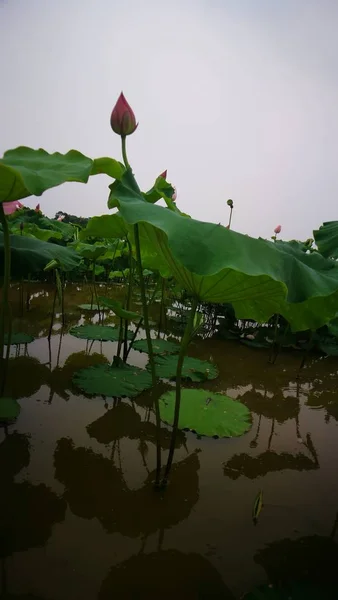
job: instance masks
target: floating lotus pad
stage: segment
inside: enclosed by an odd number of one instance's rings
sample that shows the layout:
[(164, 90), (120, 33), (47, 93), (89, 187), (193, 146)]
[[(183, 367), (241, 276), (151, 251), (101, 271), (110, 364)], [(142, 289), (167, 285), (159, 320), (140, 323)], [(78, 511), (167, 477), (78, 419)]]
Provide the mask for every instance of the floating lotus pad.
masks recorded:
[[(27, 344), (33, 342), (35, 338), (31, 335), (25, 333), (19, 332), (17, 333), (12, 333), (10, 341), (10, 344), (13, 345)], [(5, 334), (5, 339), (4, 341), (5, 345), (8, 345), (8, 334)]]
[(83, 310), (93, 311), (97, 311), (96, 312), (103, 309), (101, 307), (96, 303), (90, 304), (92, 303), (84, 303), (77, 306)]
[(133, 366), (122, 364), (121, 366), (99, 365), (78, 371), (74, 374), (73, 381), (75, 385), (86, 393), (94, 395), (100, 395), (110, 397), (134, 397), (144, 390), (152, 387), (152, 379), (149, 371)]
[[(119, 338), (119, 329), (111, 326), (95, 325), (89, 324), (91, 325), (84, 325), (73, 327), (69, 330), (69, 333), (74, 336), (81, 339), (101, 341), (108, 341), (117, 342)], [(128, 339), (132, 339), (132, 333), (128, 331)]]
[[(186, 356), (184, 362), (182, 372), (182, 378), (189, 379), (194, 382), (198, 382), (215, 379), (218, 375), (218, 370), (215, 364), (195, 358)], [(156, 375), (161, 378), (170, 379), (175, 379), (176, 375), (178, 356), (176, 355), (169, 355), (167, 356), (158, 356), (155, 358), (156, 368)]]
[[(164, 354), (176, 354), (179, 352), (180, 346), (177, 342), (167, 340), (159, 339), (153, 339), (152, 342), (153, 353), (157, 355)], [(136, 341), (133, 345), (133, 349), (142, 352), (148, 353), (148, 345), (146, 339), (141, 339)]]
[(6, 423), (10, 422), (14, 420), (19, 416), (21, 408), (18, 402), (12, 398), (4, 397), (0, 399), (0, 423)]
[[(202, 389), (181, 389), (181, 401), (179, 421), (179, 428), (192, 430), (198, 434), (211, 437), (235, 437), (240, 436), (247, 432), (252, 426), (251, 414), (247, 407), (243, 404), (219, 393), (215, 393)], [(163, 422), (173, 425), (175, 402), (175, 391), (169, 391), (159, 398), (161, 418)]]

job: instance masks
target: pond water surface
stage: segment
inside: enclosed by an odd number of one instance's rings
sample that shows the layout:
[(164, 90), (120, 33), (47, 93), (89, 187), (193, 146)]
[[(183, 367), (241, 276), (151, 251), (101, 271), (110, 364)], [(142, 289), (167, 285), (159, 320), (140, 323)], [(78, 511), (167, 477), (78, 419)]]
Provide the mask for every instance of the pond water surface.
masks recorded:
[[(1, 492), (0, 497), (0, 550), (2, 561), (1, 585), (4, 597), (34, 598), (38, 600), (86, 600), (116, 598), (237, 598), (261, 582), (278, 582), (286, 578), (334, 581), (337, 576), (338, 551), (336, 531), (338, 504), (338, 437), (337, 360), (312, 356), (298, 377), (301, 356), (297, 351), (279, 354), (275, 365), (268, 364), (268, 351), (251, 349), (237, 342), (214, 339), (197, 340), (188, 351), (191, 356), (214, 360), (219, 369), (219, 378), (203, 384), (206, 389), (222, 391), (248, 405), (253, 415), (253, 428), (239, 439), (202, 439), (187, 431), (179, 435), (170, 485), (165, 492), (155, 492), (152, 485), (155, 463), (155, 425), (151, 409), (154, 393), (163, 394), (164, 384), (133, 399), (113, 400), (100, 397), (87, 398), (72, 386), (72, 374), (79, 368), (113, 358), (116, 343), (89, 343), (66, 333), (70, 326), (97, 320), (97, 316), (77, 308), (80, 303), (90, 301), (90, 292), (82, 286), (66, 286), (66, 327), (62, 331), (60, 313), (56, 319), (50, 345), (47, 339), (53, 294), (50, 287), (33, 284), (30, 311), (14, 318), (13, 329), (37, 336), (29, 346), (12, 349), (6, 392), (18, 399), (22, 410), (16, 423), (0, 433)], [(262, 489), (264, 505), (255, 527), (252, 518), (253, 501)], [(129, 362), (144, 367), (148, 356), (132, 350)], [(163, 423), (162, 445), (164, 461), (167, 455), (170, 432)], [(13, 286), (14, 313), (18, 313), (18, 290)]]

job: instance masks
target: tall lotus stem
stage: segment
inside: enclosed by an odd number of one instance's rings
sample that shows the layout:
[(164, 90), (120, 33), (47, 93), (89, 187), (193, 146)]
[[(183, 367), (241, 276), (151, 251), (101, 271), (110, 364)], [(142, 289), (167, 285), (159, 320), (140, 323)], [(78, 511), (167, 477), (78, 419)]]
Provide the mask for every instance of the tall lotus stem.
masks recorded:
[(166, 486), (171, 468), (173, 460), (176, 441), (178, 428), (180, 410), (181, 396), (181, 392), (182, 370), (184, 361), (194, 328), (194, 321), (199, 299), (193, 297), (191, 309), (187, 324), (186, 325), (180, 348), (177, 365), (176, 376), (176, 398), (175, 403), (173, 427), (170, 444), (170, 447), (162, 485)]
[[(2, 299), (0, 313), (0, 361), (2, 364), (4, 349), (5, 325), (5, 316), (9, 309), (9, 293), (10, 279), (11, 261), (10, 238), (8, 225), (3, 207), (3, 203), (0, 203), (0, 223), (2, 224), (3, 232), (4, 254), (4, 273), (2, 293)], [(8, 344), (10, 344), (10, 340), (8, 340)]]
[[(129, 311), (130, 307), (132, 293), (133, 275), (133, 261), (131, 244), (127, 238), (127, 242), (129, 251), (129, 278), (127, 294), (126, 301), (126, 310)], [(124, 337), (123, 362), (126, 362), (126, 358), (128, 353), (128, 320), (125, 320)]]
[(230, 229), (231, 227), (232, 216), (234, 205), (233, 206), (233, 202), (230, 198), (228, 201), (227, 199), (227, 204), (230, 208), (230, 212), (229, 221), (227, 228)]
[[(142, 309), (148, 349), (148, 353), (152, 379), (152, 384), (154, 388), (156, 384), (156, 374), (153, 350), (149, 324), (148, 308), (145, 290), (145, 284), (143, 274), (140, 243), (139, 230), (137, 222), (134, 226), (134, 236), (136, 252), (136, 264), (140, 287), (141, 295)], [(157, 432), (156, 439), (156, 473), (155, 486), (158, 486), (160, 481), (161, 463), (161, 449), (160, 438), (161, 424), (158, 398), (155, 398), (155, 406), (156, 428)], [(131, 171), (131, 168), (128, 159), (126, 149), (126, 135), (121, 135), (122, 147), (122, 154), (125, 167)]]

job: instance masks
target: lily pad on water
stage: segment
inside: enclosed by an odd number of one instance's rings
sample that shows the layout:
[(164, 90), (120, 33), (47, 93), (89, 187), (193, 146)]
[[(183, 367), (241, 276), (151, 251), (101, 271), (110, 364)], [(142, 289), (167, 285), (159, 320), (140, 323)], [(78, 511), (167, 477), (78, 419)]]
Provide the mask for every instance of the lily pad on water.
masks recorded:
[[(25, 333), (19, 332), (17, 333), (12, 333), (10, 341), (11, 345), (15, 345), (26, 344), (33, 342), (35, 338), (31, 335)], [(8, 345), (8, 334), (5, 334), (5, 339), (4, 341), (5, 345)]]
[(86, 393), (94, 395), (100, 395), (108, 397), (134, 397), (144, 390), (150, 388), (152, 384), (152, 379), (149, 371), (125, 364), (119, 366), (103, 365), (99, 365), (85, 369), (76, 372), (73, 378), (73, 383)]
[[(177, 342), (161, 339), (153, 339), (152, 342), (153, 353), (157, 355), (173, 354), (177, 354), (179, 352), (180, 346)], [(133, 349), (142, 352), (148, 353), (148, 347), (146, 339), (141, 339), (136, 341), (133, 345)]]
[[(179, 421), (178, 425), (180, 429), (188, 429), (193, 431), (200, 435), (215, 437), (235, 437), (240, 436), (247, 432), (252, 426), (251, 414), (247, 407), (238, 401), (236, 401), (227, 396), (202, 389), (183, 389), (181, 392), (181, 403)], [(170, 391), (162, 395), (159, 400), (161, 417), (164, 422), (172, 425), (174, 419), (175, 397), (176, 391)]]
[[(96, 325), (82, 325), (80, 326), (72, 327), (69, 331), (70, 334), (76, 337), (81, 339), (103, 341), (110, 341), (114, 342), (118, 341), (119, 337), (119, 329), (115, 327), (110, 326)], [(128, 339), (131, 339), (132, 335), (131, 332), (128, 332)]]
[(19, 416), (21, 408), (18, 402), (12, 398), (4, 397), (0, 399), (0, 423), (7, 423), (15, 420)]
[[(218, 368), (212, 363), (195, 358), (186, 356), (184, 362), (182, 372), (182, 378), (189, 379), (194, 382), (198, 382), (215, 379), (218, 375)], [(158, 377), (168, 379), (174, 379), (176, 375), (178, 356), (176, 355), (169, 355), (167, 356), (158, 356), (155, 358), (156, 368), (156, 373)]]
[(103, 308), (101, 307), (96, 303), (90, 304), (92, 303), (84, 303), (77, 306), (83, 310), (94, 311), (98, 311)]

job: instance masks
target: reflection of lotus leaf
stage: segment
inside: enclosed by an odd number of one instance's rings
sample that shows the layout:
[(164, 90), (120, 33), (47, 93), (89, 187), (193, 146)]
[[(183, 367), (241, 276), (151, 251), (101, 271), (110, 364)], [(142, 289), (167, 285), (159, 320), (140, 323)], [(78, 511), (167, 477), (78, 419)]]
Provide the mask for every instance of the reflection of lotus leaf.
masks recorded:
[(337, 589), (333, 597), (332, 594), (333, 590), (327, 588), (327, 586), (318, 586), (314, 587), (312, 583), (306, 582), (293, 582), (282, 587), (272, 586), (271, 584), (267, 584), (254, 589), (243, 597), (243, 600), (322, 600), (334, 600), (337, 596)]
[(84, 447), (75, 448), (71, 440), (62, 438), (58, 442), (54, 457), (55, 477), (66, 486), (64, 497), (67, 501), (71, 510), (75, 515), (88, 519), (97, 518), (105, 529), (110, 533), (117, 532), (133, 538), (153, 533), (160, 528), (169, 528), (188, 517), (192, 508), (198, 499), (198, 476), (199, 462), (197, 453), (192, 454), (182, 461), (173, 465), (169, 489), (162, 492), (155, 492), (153, 485), (155, 474), (151, 472), (141, 489), (130, 490), (124, 481), (122, 471), (116, 467), (111, 460)]
[(49, 370), (47, 366), (40, 363), (38, 359), (27, 356), (20, 356), (15, 358), (11, 358), (8, 362), (8, 369), (6, 383), (7, 394), (17, 399), (31, 396), (37, 392), (42, 385), (46, 384), (49, 378)]
[(69, 396), (66, 390), (71, 390), (73, 394), (80, 393), (71, 382), (75, 372), (82, 368), (86, 368), (100, 364), (106, 364), (109, 362), (104, 355), (98, 353), (88, 354), (84, 351), (80, 352), (74, 353), (68, 356), (63, 367), (56, 367), (50, 374), (49, 384), (52, 391), (56, 393), (61, 397), (68, 401)]
[(325, 408), (328, 417), (331, 416), (338, 422), (338, 403), (337, 390), (325, 390), (323, 389), (321, 393), (316, 392), (316, 390), (312, 391), (308, 396), (306, 404), (311, 408)]
[[(153, 353), (158, 355), (161, 354), (178, 354), (180, 347), (178, 343), (172, 341), (160, 339), (152, 339), (152, 345)], [(148, 347), (146, 339), (141, 339), (136, 341), (133, 345), (133, 349), (142, 352), (148, 353)]]
[[(99, 443), (108, 444), (124, 437), (131, 439), (138, 439), (142, 442), (151, 442), (156, 444), (156, 425), (149, 421), (142, 421), (140, 416), (131, 405), (122, 402), (108, 411), (101, 417), (86, 427), (87, 431), (90, 436), (95, 438)], [(170, 444), (171, 432), (167, 429), (161, 428), (161, 448), (168, 449)], [(176, 447), (180, 447), (185, 442), (186, 438), (183, 432), (178, 432), (176, 443)]]
[[(337, 570), (338, 558), (338, 546), (332, 538), (328, 537), (313, 535), (294, 540), (288, 539), (272, 542), (254, 555), (255, 562), (262, 566), (265, 570), (270, 581), (274, 583), (286, 583), (290, 581), (298, 581), (304, 579), (314, 584), (330, 584), (336, 586), (338, 583), (338, 574)], [(330, 598), (337, 598), (337, 588), (334, 595)], [(321, 598), (326, 596), (318, 596)]]
[(289, 469), (298, 471), (309, 470), (313, 470), (319, 467), (318, 463), (301, 453), (294, 455), (284, 452), (279, 454), (271, 451), (267, 451), (257, 456), (251, 456), (246, 453), (235, 455), (224, 465), (224, 474), (232, 479), (236, 480), (238, 477), (243, 476), (253, 479), (263, 476), (270, 472), (275, 472)]
[[(215, 364), (192, 357), (185, 356), (182, 372), (182, 379), (190, 379), (191, 381), (198, 382), (215, 379), (218, 375), (218, 370)], [(174, 379), (176, 376), (178, 356), (176, 355), (168, 355), (166, 356), (159, 356), (155, 357), (156, 371), (156, 375), (161, 378), (168, 379)]]
[(110, 600), (114, 597), (130, 600), (137, 598), (151, 600), (160, 598), (164, 600), (171, 600), (176, 597), (181, 597), (187, 600), (205, 600), (210, 598), (228, 600), (234, 600), (234, 597), (225, 585), (220, 574), (208, 560), (199, 554), (193, 553), (185, 554), (175, 550), (167, 550), (149, 554), (139, 554), (113, 567), (103, 582), (97, 600)]
[(144, 390), (151, 387), (152, 381), (149, 371), (123, 363), (119, 366), (111, 365), (99, 365), (78, 371), (73, 377), (73, 381), (76, 386), (85, 392), (92, 395), (100, 395), (108, 397), (134, 397)]
[(28, 548), (45, 545), (51, 534), (52, 525), (64, 519), (66, 506), (65, 502), (43, 484), (33, 485), (25, 481), (21, 483), (9, 483), (2, 489), (0, 497), (0, 557), (9, 556), (15, 552), (27, 550)]
[[(12, 332), (10, 341), (11, 345), (15, 345), (26, 344), (30, 343), (34, 341), (34, 337), (31, 335), (25, 333), (19, 332), (15, 333), (13, 333)], [(7, 346), (8, 342), (8, 336), (6, 333), (5, 338), (5, 343)]]
[(246, 392), (241, 398), (241, 400), (251, 411), (268, 419), (272, 419), (275, 418), (280, 424), (287, 420), (295, 418), (299, 413), (299, 400), (295, 397), (288, 397), (284, 398), (282, 394), (277, 390), (273, 397), (262, 396), (260, 393), (253, 391)]
[[(81, 339), (103, 341), (110, 341), (114, 342), (118, 341), (119, 337), (119, 329), (111, 326), (95, 325), (80, 325), (82, 326), (73, 327), (69, 330), (69, 334)], [(129, 332), (129, 338), (131, 337), (131, 333)]]
[(25, 467), (28, 466), (30, 460), (29, 447), (29, 442), (27, 436), (17, 432), (15, 432), (10, 435), (7, 435), (3, 442), (0, 445), (0, 465), (1, 481), (11, 479)]
[(20, 405), (18, 403), (15, 399), (6, 397), (2, 397), (0, 400), (0, 424), (4, 424), (12, 422), (19, 416), (21, 409)]
[[(252, 425), (250, 412), (245, 405), (238, 401), (232, 399), (227, 396), (202, 389), (183, 389), (181, 392), (181, 402), (179, 420), (179, 429), (189, 429), (201, 435), (223, 437), (233, 437), (242, 435), (250, 429)], [(175, 404), (176, 391), (169, 391), (159, 398), (161, 420), (173, 425)]]

